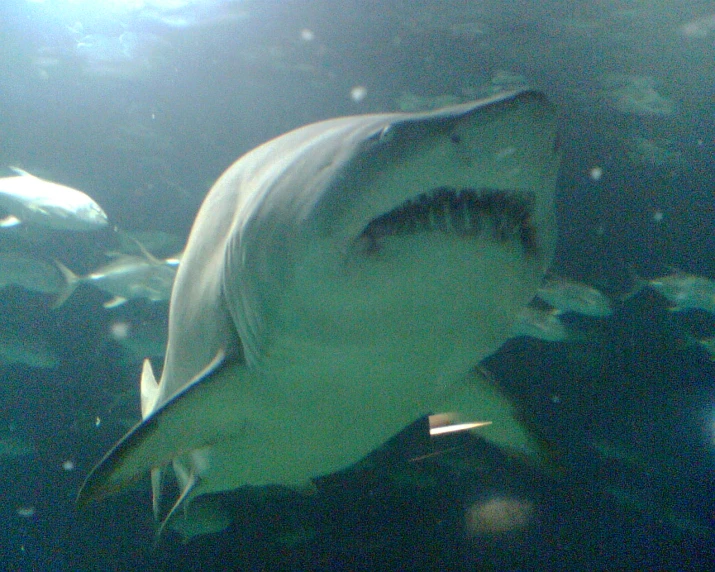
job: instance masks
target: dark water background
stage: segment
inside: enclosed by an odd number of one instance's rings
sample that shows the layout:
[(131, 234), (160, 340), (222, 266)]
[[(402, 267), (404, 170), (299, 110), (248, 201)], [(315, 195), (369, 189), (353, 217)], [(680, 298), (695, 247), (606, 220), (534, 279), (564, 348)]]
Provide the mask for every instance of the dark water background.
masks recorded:
[[(560, 238), (554, 271), (618, 295), (630, 288), (629, 267), (646, 276), (663, 275), (672, 267), (715, 278), (715, 23), (701, 35), (684, 33), (682, 25), (715, 14), (715, 2), (639, 2), (295, 1), (197, 2), (166, 14), (195, 18), (184, 26), (161, 20), (145, 1), (143, 9), (100, 14), (82, 3), (9, 1), (0, 7), (0, 166), (16, 165), (91, 194), (121, 230), (159, 230), (185, 238), (200, 202), (216, 177), (244, 151), (291, 128), (332, 116), (393, 110), (404, 91), (423, 96), (463, 95), (505, 69), (520, 74), (561, 107), (564, 157), (558, 185)], [(170, 535), (156, 548), (148, 482), (78, 513), (73, 501), (86, 472), (138, 417), (139, 360), (126, 362), (108, 333), (115, 321), (162, 321), (167, 307), (137, 300), (115, 311), (101, 308), (106, 295), (83, 286), (60, 310), (50, 310), (44, 297), (13, 288), (2, 291), (0, 315), (49, 341), (63, 361), (55, 371), (15, 365), (0, 368), (0, 424), (36, 444), (34, 457), (0, 458), (0, 568), (6, 570), (706, 570), (715, 568), (715, 366), (689, 338), (715, 335), (715, 317), (702, 312), (672, 313), (658, 295), (644, 292), (625, 303), (608, 319), (567, 318), (588, 333), (587, 344), (551, 344), (522, 338), (513, 340), (487, 362), (491, 370), (537, 420), (542, 431), (563, 451), (570, 473), (556, 480), (470, 442), (444, 462), (394, 470), (353, 472), (326, 481), (317, 497), (272, 499), (237, 493), (231, 503), (236, 521), (227, 531), (183, 544)], [(505, 534), (470, 537), (465, 530), (465, 506), (496, 495), (510, 495), (530, 501), (536, 509), (527, 528)], [(607, 74), (652, 77), (676, 110), (666, 115), (628, 113), (614, 108), (603, 85)], [(38, 254), (60, 258), (78, 273), (101, 265), (115, 240), (109, 233), (59, 235), (33, 244)], [(626, 152), (635, 136), (654, 140), (678, 155), (674, 161), (633, 160)], [(598, 453), (598, 442), (621, 448), (611, 458)], [(367, 97), (357, 102), (349, 95), (355, 86), (365, 86)], [(18, 507), (34, 506), (33, 517), (20, 517)], [(588, 175), (595, 166), (604, 170), (598, 181)], [(3, 249), (21, 239), (2, 237)]]

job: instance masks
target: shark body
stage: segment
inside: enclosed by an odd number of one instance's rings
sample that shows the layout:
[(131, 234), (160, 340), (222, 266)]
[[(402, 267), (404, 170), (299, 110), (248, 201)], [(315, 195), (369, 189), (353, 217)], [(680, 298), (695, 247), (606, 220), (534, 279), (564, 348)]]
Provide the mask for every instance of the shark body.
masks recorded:
[(161, 473), (171, 465), (183, 491), (174, 508), (188, 499), (249, 485), (303, 486), (313, 478), (339, 470), (359, 460), (420, 416), (439, 411), (456, 412), (463, 420), (492, 422), (478, 429), (481, 436), (510, 451), (539, 457), (539, 446), (507, 395), (490, 382), (469, 375), (473, 367), (508, 339), (516, 316), (535, 294), (553, 257), (555, 239), (554, 190), (559, 160), (554, 109), (540, 93), (524, 91), (426, 113), (397, 113), (338, 118), (302, 127), (270, 141), (243, 156), (220, 177), (204, 201), (191, 232), (171, 297), (168, 344), (162, 376), (158, 385), (147, 361), (142, 378), (142, 421), (114, 447), (87, 478), (79, 495), (80, 504), (116, 492), (151, 469), (156, 504), (161, 487)]

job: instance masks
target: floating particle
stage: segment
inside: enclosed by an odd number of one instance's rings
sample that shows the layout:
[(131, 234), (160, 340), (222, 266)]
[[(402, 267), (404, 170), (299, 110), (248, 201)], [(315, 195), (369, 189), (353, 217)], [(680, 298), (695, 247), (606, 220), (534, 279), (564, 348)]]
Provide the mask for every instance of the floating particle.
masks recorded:
[(315, 35), (313, 31), (309, 29), (305, 28), (300, 31), (300, 36), (301, 40), (308, 42), (312, 41), (315, 39)]
[(29, 505), (25, 506), (17, 507), (16, 511), (17, 515), (24, 518), (30, 518), (34, 516), (36, 511), (34, 506)]
[(468, 535), (493, 534), (499, 534), (524, 529), (532, 519), (534, 508), (531, 502), (508, 497), (494, 497), (490, 499), (478, 501), (467, 507), (465, 516)]
[(658, 210), (653, 213), (653, 217), (654, 222), (660, 222), (662, 221), (664, 217), (664, 213)]
[(126, 339), (129, 335), (131, 327), (130, 323), (123, 321), (118, 321), (111, 324), (110, 329), (111, 336), (116, 340), (122, 340)]
[(352, 88), (350, 94), (351, 99), (355, 102), (360, 102), (366, 97), (367, 93), (367, 88), (363, 86), (359, 85)]
[(596, 181), (600, 180), (603, 174), (603, 168), (597, 166), (590, 169), (589, 174), (591, 178), (595, 181)]
[(70, 459), (66, 460), (62, 463), (62, 468), (66, 471), (70, 471), (74, 470), (76, 466), (73, 460)]

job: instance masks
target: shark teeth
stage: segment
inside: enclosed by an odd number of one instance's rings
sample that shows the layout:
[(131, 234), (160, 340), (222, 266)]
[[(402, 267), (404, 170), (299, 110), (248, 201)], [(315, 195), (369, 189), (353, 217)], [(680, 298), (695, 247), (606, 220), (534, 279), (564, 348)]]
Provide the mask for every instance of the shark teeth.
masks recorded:
[(377, 247), (381, 239), (430, 232), (438, 232), (465, 237), (473, 237), (501, 242), (520, 241), (526, 253), (534, 253), (536, 249), (536, 233), (530, 220), (535, 200), (533, 193), (486, 189), (439, 187), (410, 199), (390, 211), (379, 216), (369, 222), (358, 238), (361, 243), (368, 246)]

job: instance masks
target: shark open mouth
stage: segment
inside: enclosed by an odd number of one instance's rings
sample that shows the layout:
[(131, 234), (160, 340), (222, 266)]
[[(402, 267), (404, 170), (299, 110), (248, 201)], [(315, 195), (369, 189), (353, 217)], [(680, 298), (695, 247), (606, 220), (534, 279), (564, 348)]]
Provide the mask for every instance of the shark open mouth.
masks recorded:
[(366, 251), (379, 249), (379, 240), (388, 237), (396, 237), (428, 232), (439, 232), (470, 238), (490, 239), (497, 242), (519, 241), (527, 254), (535, 254), (537, 250), (536, 233), (531, 221), (531, 216), (535, 202), (534, 193), (486, 189), (439, 187), (410, 199), (390, 211), (379, 216), (369, 222), (357, 239)]

